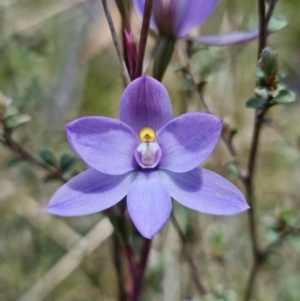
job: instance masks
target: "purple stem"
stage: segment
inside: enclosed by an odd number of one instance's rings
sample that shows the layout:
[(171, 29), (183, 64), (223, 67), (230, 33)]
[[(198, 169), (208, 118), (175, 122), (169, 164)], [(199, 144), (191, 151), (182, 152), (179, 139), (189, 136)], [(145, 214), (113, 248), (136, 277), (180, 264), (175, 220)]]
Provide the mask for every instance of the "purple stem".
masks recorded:
[(136, 67), (135, 78), (139, 78), (142, 74), (143, 68), (143, 63), (145, 52), (147, 41), (150, 23), (151, 18), (152, 14), (153, 0), (146, 0), (143, 18), (141, 34), (139, 46), (138, 50), (137, 63)]
[(134, 280), (133, 288), (133, 292), (131, 301), (139, 301), (142, 290), (147, 264), (150, 251), (151, 247), (151, 242), (153, 241), (145, 238), (144, 237), (143, 249), (142, 249), (140, 261), (138, 267), (138, 272)]

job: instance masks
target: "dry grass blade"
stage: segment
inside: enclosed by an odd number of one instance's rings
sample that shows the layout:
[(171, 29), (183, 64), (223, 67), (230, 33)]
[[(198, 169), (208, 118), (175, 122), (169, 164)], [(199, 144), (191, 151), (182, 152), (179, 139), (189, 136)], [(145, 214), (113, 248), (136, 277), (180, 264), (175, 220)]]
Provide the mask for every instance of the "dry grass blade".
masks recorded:
[(93, 251), (113, 233), (113, 229), (108, 219), (104, 218), (84, 237), (77, 242), (69, 251), (66, 255), (59, 260), (47, 273), (43, 276), (22, 296), (17, 301), (41, 301), (77, 268), (85, 256), (89, 254)]

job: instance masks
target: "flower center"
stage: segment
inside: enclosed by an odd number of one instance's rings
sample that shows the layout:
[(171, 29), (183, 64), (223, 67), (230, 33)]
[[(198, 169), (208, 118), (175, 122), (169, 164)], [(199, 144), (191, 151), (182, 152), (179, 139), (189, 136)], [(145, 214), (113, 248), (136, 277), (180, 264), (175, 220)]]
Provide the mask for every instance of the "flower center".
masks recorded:
[(145, 128), (142, 128), (139, 134), (139, 137), (142, 142), (152, 142), (154, 141), (156, 137), (156, 133), (155, 132), (152, 128), (148, 127), (143, 127)]
[(149, 127), (145, 127), (140, 131), (139, 136), (140, 140), (142, 141), (136, 149), (134, 154), (137, 161), (139, 165), (143, 168), (153, 168), (159, 163), (162, 154), (159, 145), (155, 142), (156, 135), (155, 131), (151, 128)]

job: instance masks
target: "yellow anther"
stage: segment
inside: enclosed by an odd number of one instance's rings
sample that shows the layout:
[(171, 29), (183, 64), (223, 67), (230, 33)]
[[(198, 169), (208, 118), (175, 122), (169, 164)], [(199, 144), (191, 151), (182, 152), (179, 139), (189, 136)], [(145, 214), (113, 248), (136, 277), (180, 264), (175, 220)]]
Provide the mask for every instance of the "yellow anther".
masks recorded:
[(153, 142), (155, 140), (156, 136), (155, 132), (152, 128), (148, 127), (144, 127), (143, 130), (142, 128), (139, 134), (139, 137), (142, 142)]

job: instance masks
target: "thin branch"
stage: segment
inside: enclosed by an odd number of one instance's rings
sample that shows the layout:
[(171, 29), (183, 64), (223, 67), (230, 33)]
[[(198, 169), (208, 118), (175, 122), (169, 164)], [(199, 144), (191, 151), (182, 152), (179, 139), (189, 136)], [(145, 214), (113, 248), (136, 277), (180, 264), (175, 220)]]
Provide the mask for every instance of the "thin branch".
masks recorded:
[[(250, 235), (253, 258), (253, 265), (246, 288), (245, 301), (251, 300), (255, 277), (259, 267), (263, 263), (265, 258), (264, 253), (259, 249), (256, 225), (256, 209), (254, 201), (254, 187), (253, 183), (260, 136), (262, 126), (264, 117), (270, 106), (269, 104), (272, 98), (269, 98), (262, 110), (256, 110), (255, 115), (255, 119), (248, 162), (247, 176), (243, 178), (246, 193), (246, 197), (251, 208), (248, 211), (248, 215), (250, 230)], [(258, 60), (259, 60), (263, 49), (266, 47), (267, 31), (268, 23), (271, 18), (275, 5), (270, 5), (266, 17), (265, 4), (265, 0), (258, 0), (259, 14), (259, 25), (260, 31), (258, 49)]]
[(273, 250), (276, 247), (283, 243), (284, 239), (291, 235), (300, 234), (300, 226), (295, 227), (291, 228), (290, 228), (280, 233), (278, 238), (272, 242), (267, 245), (261, 252), (266, 256), (270, 254)]
[(267, 21), (266, 17), (265, 0), (258, 0), (259, 19), (259, 35), (258, 54), (258, 60), (259, 60), (262, 50), (266, 47), (267, 31)]
[(113, 236), (113, 251), (114, 263), (116, 271), (117, 281), (119, 293), (119, 301), (126, 301), (127, 297), (126, 290), (125, 292), (125, 287), (123, 279), (123, 270), (122, 261), (119, 255), (120, 255), (119, 251), (120, 247), (120, 243), (119, 243), (117, 234), (114, 231)]
[(143, 18), (141, 34), (139, 45), (136, 68), (135, 77), (136, 78), (140, 77), (142, 75), (143, 67), (143, 63), (145, 52), (148, 36), (149, 29), (152, 12), (153, 2), (153, 0), (146, 0)]
[(192, 256), (187, 248), (185, 244), (186, 240), (185, 236), (183, 232), (180, 227), (180, 226), (175, 217), (173, 213), (171, 215), (171, 219), (174, 226), (177, 231), (182, 242), (183, 250), (185, 256), (188, 263), (189, 264), (192, 275), (192, 279), (196, 288), (199, 293), (203, 294), (203, 295), (207, 293), (206, 289), (203, 283), (202, 282), (198, 272), (197, 267), (194, 262)]
[(116, 50), (120, 65), (124, 81), (126, 85), (127, 86), (130, 82), (130, 77), (125, 63), (123, 59), (121, 47), (119, 42), (118, 38), (113, 21), (107, 4), (106, 0), (102, 0), (103, 7), (110, 30), (114, 45)]
[[(199, 82), (195, 74), (191, 65), (190, 60), (188, 53), (184, 50), (183, 49), (183, 54), (185, 59), (187, 70), (190, 77), (191, 82), (198, 95), (200, 100), (205, 108), (206, 112), (214, 115), (217, 116), (217, 115), (212, 106), (205, 98), (204, 95), (203, 87), (199, 85)], [(242, 165), (242, 164), (238, 158), (237, 152), (233, 144), (232, 137), (228, 137), (223, 133), (222, 132), (221, 137), (221, 138), (225, 145), (228, 150), (229, 153), (238, 169), (241, 176), (245, 175), (245, 169)]]
[(47, 172), (50, 175), (54, 178), (64, 183), (67, 181), (63, 176), (60, 170), (56, 169), (56, 170), (49, 166), (44, 163), (36, 158), (21, 146), (21, 145), (14, 141), (10, 134), (1, 134), (0, 137), (2, 143), (17, 154), (23, 159), (31, 163)]
[(277, 3), (277, 0), (270, 0), (272, 1), (268, 1), (270, 2), (268, 10), (266, 16), (266, 23), (268, 24), (273, 14), (275, 7)]
[(251, 270), (249, 278), (247, 287), (246, 288), (245, 299), (243, 300), (249, 300), (251, 299), (252, 291), (253, 290), (255, 277), (259, 267), (258, 262), (255, 262), (252, 267)]

